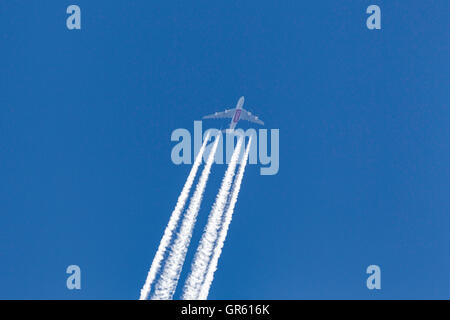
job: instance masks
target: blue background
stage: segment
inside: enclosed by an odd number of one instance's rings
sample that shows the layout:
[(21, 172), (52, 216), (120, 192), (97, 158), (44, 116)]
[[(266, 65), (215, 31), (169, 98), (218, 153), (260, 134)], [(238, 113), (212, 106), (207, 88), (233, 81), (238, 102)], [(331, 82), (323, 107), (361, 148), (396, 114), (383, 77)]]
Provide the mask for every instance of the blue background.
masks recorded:
[[(137, 299), (165, 227), (191, 166), (171, 163), (171, 132), (177, 128), (189, 128), (204, 115), (234, 106), (240, 95), (246, 95), (246, 108), (262, 117), (268, 128), (280, 128), (280, 172), (275, 176), (259, 176), (259, 165), (247, 167), (235, 214), (209, 297), (213, 299), (349, 299), (450, 298), (450, 271), (449, 70), (449, 1), (192, 1), (75, 1), (82, 9), (82, 31), (69, 31), (66, 27), (68, 1), (11, 1), (0, 2), (0, 298), (81, 299)], [(215, 165), (211, 175), (192, 243), (197, 243), (224, 172), (224, 165)], [(78, 264), (82, 271), (82, 291), (66, 289), (66, 266)], [(366, 28), (366, 7), (378, 3), (382, 12), (382, 29), (371, 31)], [(372, 264), (382, 267), (381, 291), (366, 289), (366, 267)], [(188, 255), (185, 270), (189, 268), (194, 245)], [(206, 125), (227, 125), (226, 121)]]

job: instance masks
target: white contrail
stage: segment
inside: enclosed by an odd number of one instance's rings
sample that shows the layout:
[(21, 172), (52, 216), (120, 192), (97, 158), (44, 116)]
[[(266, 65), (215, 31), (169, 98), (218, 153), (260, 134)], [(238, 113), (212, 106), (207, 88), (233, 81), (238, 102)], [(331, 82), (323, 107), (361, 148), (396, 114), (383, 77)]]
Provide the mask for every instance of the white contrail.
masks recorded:
[(234, 210), (235, 204), (236, 204), (241, 184), (243, 178), (248, 157), (251, 143), (251, 138), (250, 138), (243, 158), (242, 158), (237, 176), (233, 185), (233, 189), (228, 207), (226, 211), (222, 227), (220, 231), (219, 237), (205, 277), (205, 279), (201, 287), (199, 295), (198, 294), (197, 299), (202, 300), (206, 300), (211, 286), (218, 263), (227, 234), (229, 226), (231, 222)]
[(209, 133), (208, 133), (194, 162), (184, 186), (178, 198), (177, 203), (172, 213), (152, 263), (145, 282), (140, 294), (140, 300), (144, 300), (148, 299), (152, 284), (161, 266), (161, 263), (168, 246), (170, 245), (173, 233), (178, 223), (179, 219), (188, 197), (199, 167), (202, 161), (202, 157), (207, 143), (209, 139)]
[(175, 291), (176, 287), (186, 255), (187, 250), (189, 245), (195, 223), (209, 175), (221, 134), (219, 134), (215, 137), (215, 141), (211, 150), (204, 168), (201, 175), (195, 191), (192, 197), (187, 211), (182, 222), (178, 235), (171, 248), (171, 251), (164, 267), (161, 277), (156, 285), (155, 292), (151, 299), (160, 300), (166, 300), (171, 299)]
[(209, 216), (208, 221), (201, 239), (192, 264), (192, 269), (186, 281), (184, 288), (183, 299), (188, 300), (196, 299), (203, 281), (212, 253), (214, 245), (217, 239), (219, 229), (222, 222), (222, 218), (225, 207), (233, 180), (237, 163), (244, 137), (240, 137), (232, 156), (231, 160), (223, 178), (221, 186)]

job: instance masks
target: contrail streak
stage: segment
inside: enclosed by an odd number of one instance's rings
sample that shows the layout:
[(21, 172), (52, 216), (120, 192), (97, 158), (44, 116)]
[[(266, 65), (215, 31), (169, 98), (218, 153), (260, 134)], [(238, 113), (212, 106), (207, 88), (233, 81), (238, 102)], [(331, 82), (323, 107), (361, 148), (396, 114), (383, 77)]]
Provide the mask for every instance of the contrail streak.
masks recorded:
[(156, 286), (154, 296), (153, 294), (152, 299), (159, 300), (166, 300), (171, 299), (175, 291), (176, 287), (186, 255), (187, 250), (191, 239), (193, 230), (202, 199), (216, 151), (221, 135), (220, 133), (215, 137), (215, 141), (211, 150), (204, 168), (201, 175), (195, 191), (192, 197), (187, 211), (182, 222), (178, 235), (173, 244), (162, 274)]
[(172, 213), (152, 263), (145, 282), (140, 294), (140, 300), (144, 300), (148, 299), (152, 284), (159, 270), (166, 251), (171, 242), (173, 233), (178, 223), (179, 219), (188, 197), (199, 167), (202, 161), (202, 157), (207, 143), (209, 139), (209, 133), (208, 133), (194, 162), (184, 186), (178, 198), (177, 203)]
[(186, 281), (183, 295), (183, 299), (188, 300), (196, 299), (203, 281), (212, 253), (214, 245), (217, 239), (219, 229), (222, 222), (222, 218), (225, 207), (233, 180), (237, 163), (244, 137), (241, 136), (232, 155), (230, 163), (226, 171), (219, 191), (209, 216), (208, 221), (201, 239), (192, 264), (192, 269)]
[(197, 299), (202, 300), (206, 300), (214, 277), (214, 274), (217, 269), (218, 261), (220, 257), (232, 218), (234, 210), (235, 204), (236, 204), (241, 184), (243, 178), (248, 157), (251, 143), (251, 139), (250, 137), (244, 156), (241, 161), (238, 174), (235, 180), (229, 204), (225, 214), (224, 220), (214, 252), (212, 257), (203, 283), (198, 296)]

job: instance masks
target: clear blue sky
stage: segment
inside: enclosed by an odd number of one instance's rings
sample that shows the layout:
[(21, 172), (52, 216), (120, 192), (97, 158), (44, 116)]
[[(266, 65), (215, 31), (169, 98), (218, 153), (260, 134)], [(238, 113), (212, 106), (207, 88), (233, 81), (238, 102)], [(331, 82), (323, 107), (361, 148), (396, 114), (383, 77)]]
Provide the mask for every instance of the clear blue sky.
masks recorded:
[[(274, 176), (260, 176), (258, 165), (248, 167), (210, 297), (214, 299), (405, 298), (450, 298), (450, 267), (449, 32), (449, 1), (205, 1), (27, 1), (0, 1), (0, 298), (136, 299), (190, 166), (172, 164), (170, 133), (177, 128), (189, 128), (205, 114), (234, 106), (239, 96), (246, 95), (246, 107), (266, 121), (266, 128), (280, 128), (280, 172)], [(214, 166), (193, 240), (197, 242), (226, 167)], [(382, 291), (374, 292), (366, 289), (366, 267), (373, 263), (382, 267)], [(76, 3), (82, 9), (82, 31), (66, 30), (66, 6)], [(70, 291), (65, 288), (67, 265), (78, 264), (82, 271), (82, 291)], [(370, 31), (366, 28), (366, 7), (377, 3), (382, 9), (382, 30)], [(186, 268), (194, 254), (190, 248)]]

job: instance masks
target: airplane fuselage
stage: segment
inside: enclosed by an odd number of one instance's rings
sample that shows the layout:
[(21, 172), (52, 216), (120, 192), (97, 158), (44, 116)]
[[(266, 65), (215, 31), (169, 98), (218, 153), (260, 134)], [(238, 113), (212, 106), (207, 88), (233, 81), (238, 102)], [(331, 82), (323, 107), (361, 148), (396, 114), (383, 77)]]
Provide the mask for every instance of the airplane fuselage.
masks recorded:
[(229, 129), (233, 130), (236, 126), (240, 118), (244, 102), (245, 101), (243, 96), (239, 98), (239, 99), (236, 106), (234, 115), (231, 121)]

